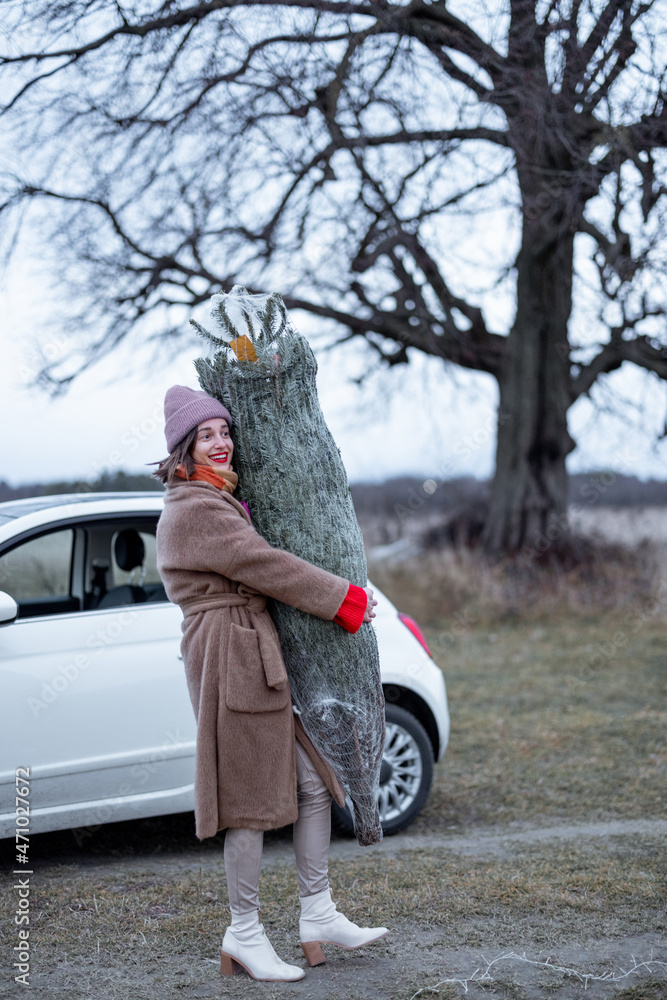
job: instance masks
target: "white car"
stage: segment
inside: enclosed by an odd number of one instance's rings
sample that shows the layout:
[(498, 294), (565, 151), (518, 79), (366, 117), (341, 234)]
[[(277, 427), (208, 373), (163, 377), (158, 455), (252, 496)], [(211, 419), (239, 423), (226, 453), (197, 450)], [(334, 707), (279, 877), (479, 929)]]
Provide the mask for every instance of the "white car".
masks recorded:
[[(181, 610), (167, 600), (155, 563), (155, 531), (163, 503), (161, 492), (60, 495), (0, 503), (0, 698), (3, 714), (0, 742), (0, 837), (14, 836), (18, 828), (38, 833), (192, 810), (196, 727), (180, 654)], [(387, 731), (379, 800), (383, 828), (389, 835), (409, 825), (423, 806), (430, 790), (434, 761), (443, 758), (450, 731), (445, 683), (416, 624), (377, 591), (376, 628), (386, 702)], [(349, 811), (336, 809), (337, 822), (352, 829)]]

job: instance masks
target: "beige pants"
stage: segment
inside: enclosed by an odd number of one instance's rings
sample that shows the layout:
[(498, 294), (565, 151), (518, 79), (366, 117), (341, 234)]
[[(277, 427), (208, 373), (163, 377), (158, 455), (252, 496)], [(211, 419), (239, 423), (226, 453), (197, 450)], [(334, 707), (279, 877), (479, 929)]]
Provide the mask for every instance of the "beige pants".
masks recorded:
[[(328, 888), (328, 854), (330, 839), (331, 809), (331, 794), (318, 774), (303, 747), (295, 741), (299, 817), (293, 828), (293, 836), (300, 896), (314, 895)], [(239, 828), (227, 829), (224, 846), (224, 857), (231, 913), (247, 913), (259, 909), (259, 879), (263, 842), (263, 831)]]

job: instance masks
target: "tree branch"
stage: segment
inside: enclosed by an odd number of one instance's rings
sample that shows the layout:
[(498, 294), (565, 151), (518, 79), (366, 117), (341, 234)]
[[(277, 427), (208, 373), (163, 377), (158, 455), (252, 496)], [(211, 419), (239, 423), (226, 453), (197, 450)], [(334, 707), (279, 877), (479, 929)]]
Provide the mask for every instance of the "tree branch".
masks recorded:
[(58, 58), (73, 57), (77, 59), (101, 48), (117, 38), (123, 36), (145, 37), (153, 33), (179, 27), (194, 21), (200, 21), (215, 11), (249, 6), (260, 7), (274, 7), (281, 6), (341, 14), (361, 14), (371, 17), (377, 17), (370, 0), (361, 0), (357, 2), (345, 0), (286, 0), (282, 3), (276, 3), (276, 0), (254, 0), (250, 3), (246, 0), (208, 0), (208, 2), (195, 4), (182, 10), (169, 13), (162, 17), (156, 17), (134, 25), (123, 18), (119, 25), (83, 45), (64, 48), (51, 51), (41, 51), (35, 50), (15, 56), (0, 56), (0, 65), (22, 63)]
[(493, 47), (485, 42), (470, 26), (453, 15), (447, 6), (447, 0), (437, 0), (426, 6), (422, 3), (413, 4), (414, 11), (411, 16), (408, 30), (417, 37), (433, 51), (435, 44), (452, 48), (471, 58), (481, 68), (487, 71), (492, 79), (504, 69), (505, 59)]
[[(630, 340), (622, 340), (622, 331), (628, 327), (620, 327), (613, 330), (611, 339), (588, 364), (580, 368), (578, 375), (572, 379), (570, 395), (573, 402), (583, 394), (588, 393), (600, 375), (617, 370), (625, 362), (631, 362), (644, 369), (653, 372), (663, 379), (667, 380), (667, 347), (663, 346), (656, 347), (648, 336), (638, 336)], [(644, 314), (647, 315), (662, 315), (661, 310)]]
[[(371, 317), (361, 317), (330, 306), (290, 295), (285, 295), (284, 300), (288, 309), (301, 309), (314, 315), (333, 320), (348, 328), (351, 336), (360, 336), (387, 360), (393, 356), (395, 364), (398, 355), (407, 362), (406, 348), (413, 347), (423, 352), (469, 369), (494, 373), (506, 346), (506, 337), (488, 333), (487, 351), (473, 350), (463, 337), (457, 343), (452, 339), (433, 336), (429, 349), (423, 337), (416, 333), (392, 313), (375, 310)], [(396, 355), (389, 355), (370, 339), (374, 333), (398, 342), (400, 346)]]

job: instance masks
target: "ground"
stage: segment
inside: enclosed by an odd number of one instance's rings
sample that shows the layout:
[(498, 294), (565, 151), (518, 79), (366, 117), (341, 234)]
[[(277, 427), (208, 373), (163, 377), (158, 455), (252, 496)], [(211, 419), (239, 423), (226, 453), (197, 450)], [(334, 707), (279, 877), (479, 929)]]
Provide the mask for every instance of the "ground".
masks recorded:
[[(227, 917), (221, 836), (197, 843), (191, 814), (38, 836), (31, 840), (33, 904), (31, 995), (52, 1000), (94, 997), (161, 1000), (176, 997), (297, 997), (318, 1000), (410, 1000), (491, 993), (498, 998), (661, 1000), (667, 999), (667, 943), (665, 837), (667, 636), (661, 608), (656, 603), (602, 613), (593, 609), (527, 620), (512, 614), (489, 623), (478, 617), (456, 632), (446, 617), (425, 631), (447, 680), (452, 718), (451, 742), (424, 812), (408, 830), (370, 849), (338, 836), (332, 844), (331, 879), (333, 896), (350, 919), (391, 927), (390, 936), (358, 952), (324, 946), (329, 961), (293, 984), (258, 984), (245, 975), (220, 978), (217, 956)], [(284, 960), (304, 964), (298, 944), (298, 904), (289, 830), (268, 834), (261, 882), (262, 918), (275, 948)], [(0, 983), (0, 995), (20, 996), (8, 968)], [(3, 922), (3, 958), (11, 953), (15, 928)]]
[[(351, 997), (388, 1000), (434, 995), (449, 996), (488, 991), (499, 997), (622, 997), (651, 1000), (667, 996), (667, 953), (664, 921), (656, 895), (667, 821), (621, 821), (456, 835), (404, 833), (370, 852), (349, 841), (334, 840), (331, 865), (334, 896), (355, 919), (370, 915), (392, 927), (389, 937), (362, 951), (348, 952), (327, 946), (328, 965), (308, 971), (304, 982), (288, 984), (255, 984), (246, 975), (224, 980), (218, 975), (217, 938), (225, 921), (222, 859), (199, 852), (66, 864), (50, 872), (46, 879), (68, 905), (55, 935), (65, 938), (48, 962), (41, 963), (38, 933), (30, 993), (52, 997), (127, 996), (142, 998), (245, 996), (250, 989), (265, 997), (290, 996), (335, 1000)], [(276, 948), (286, 960), (302, 963), (297, 941), (298, 911), (288, 836), (273, 836), (267, 846), (263, 877), (263, 919)], [(88, 924), (87, 948), (73, 940), (79, 924)]]

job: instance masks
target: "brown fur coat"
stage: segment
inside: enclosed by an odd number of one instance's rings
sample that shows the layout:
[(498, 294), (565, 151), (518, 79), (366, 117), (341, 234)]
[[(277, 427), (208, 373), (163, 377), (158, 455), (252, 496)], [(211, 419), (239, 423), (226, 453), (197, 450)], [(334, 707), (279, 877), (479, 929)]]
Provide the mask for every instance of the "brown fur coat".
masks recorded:
[(287, 552), (271, 547), (255, 530), (245, 509), (234, 497), (205, 482), (181, 481), (169, 486), (157, 531), (157, 564), (169, 599), (180, 606), (184, 615), (181, 647), (189, 691), (198, 724), (195, 781), (196, 834), (202, 840), (229, 826), (266, 830), (293, 823), (298, 817), (294, 731), (339, 804), (344, 802), (344, 791), (330, 766), (318, 756), (293, 712), (288, 681), (277, 632), (266, 606), (266, 595), (324, 619), (333, 620), (348, 591), (348, 582)]

